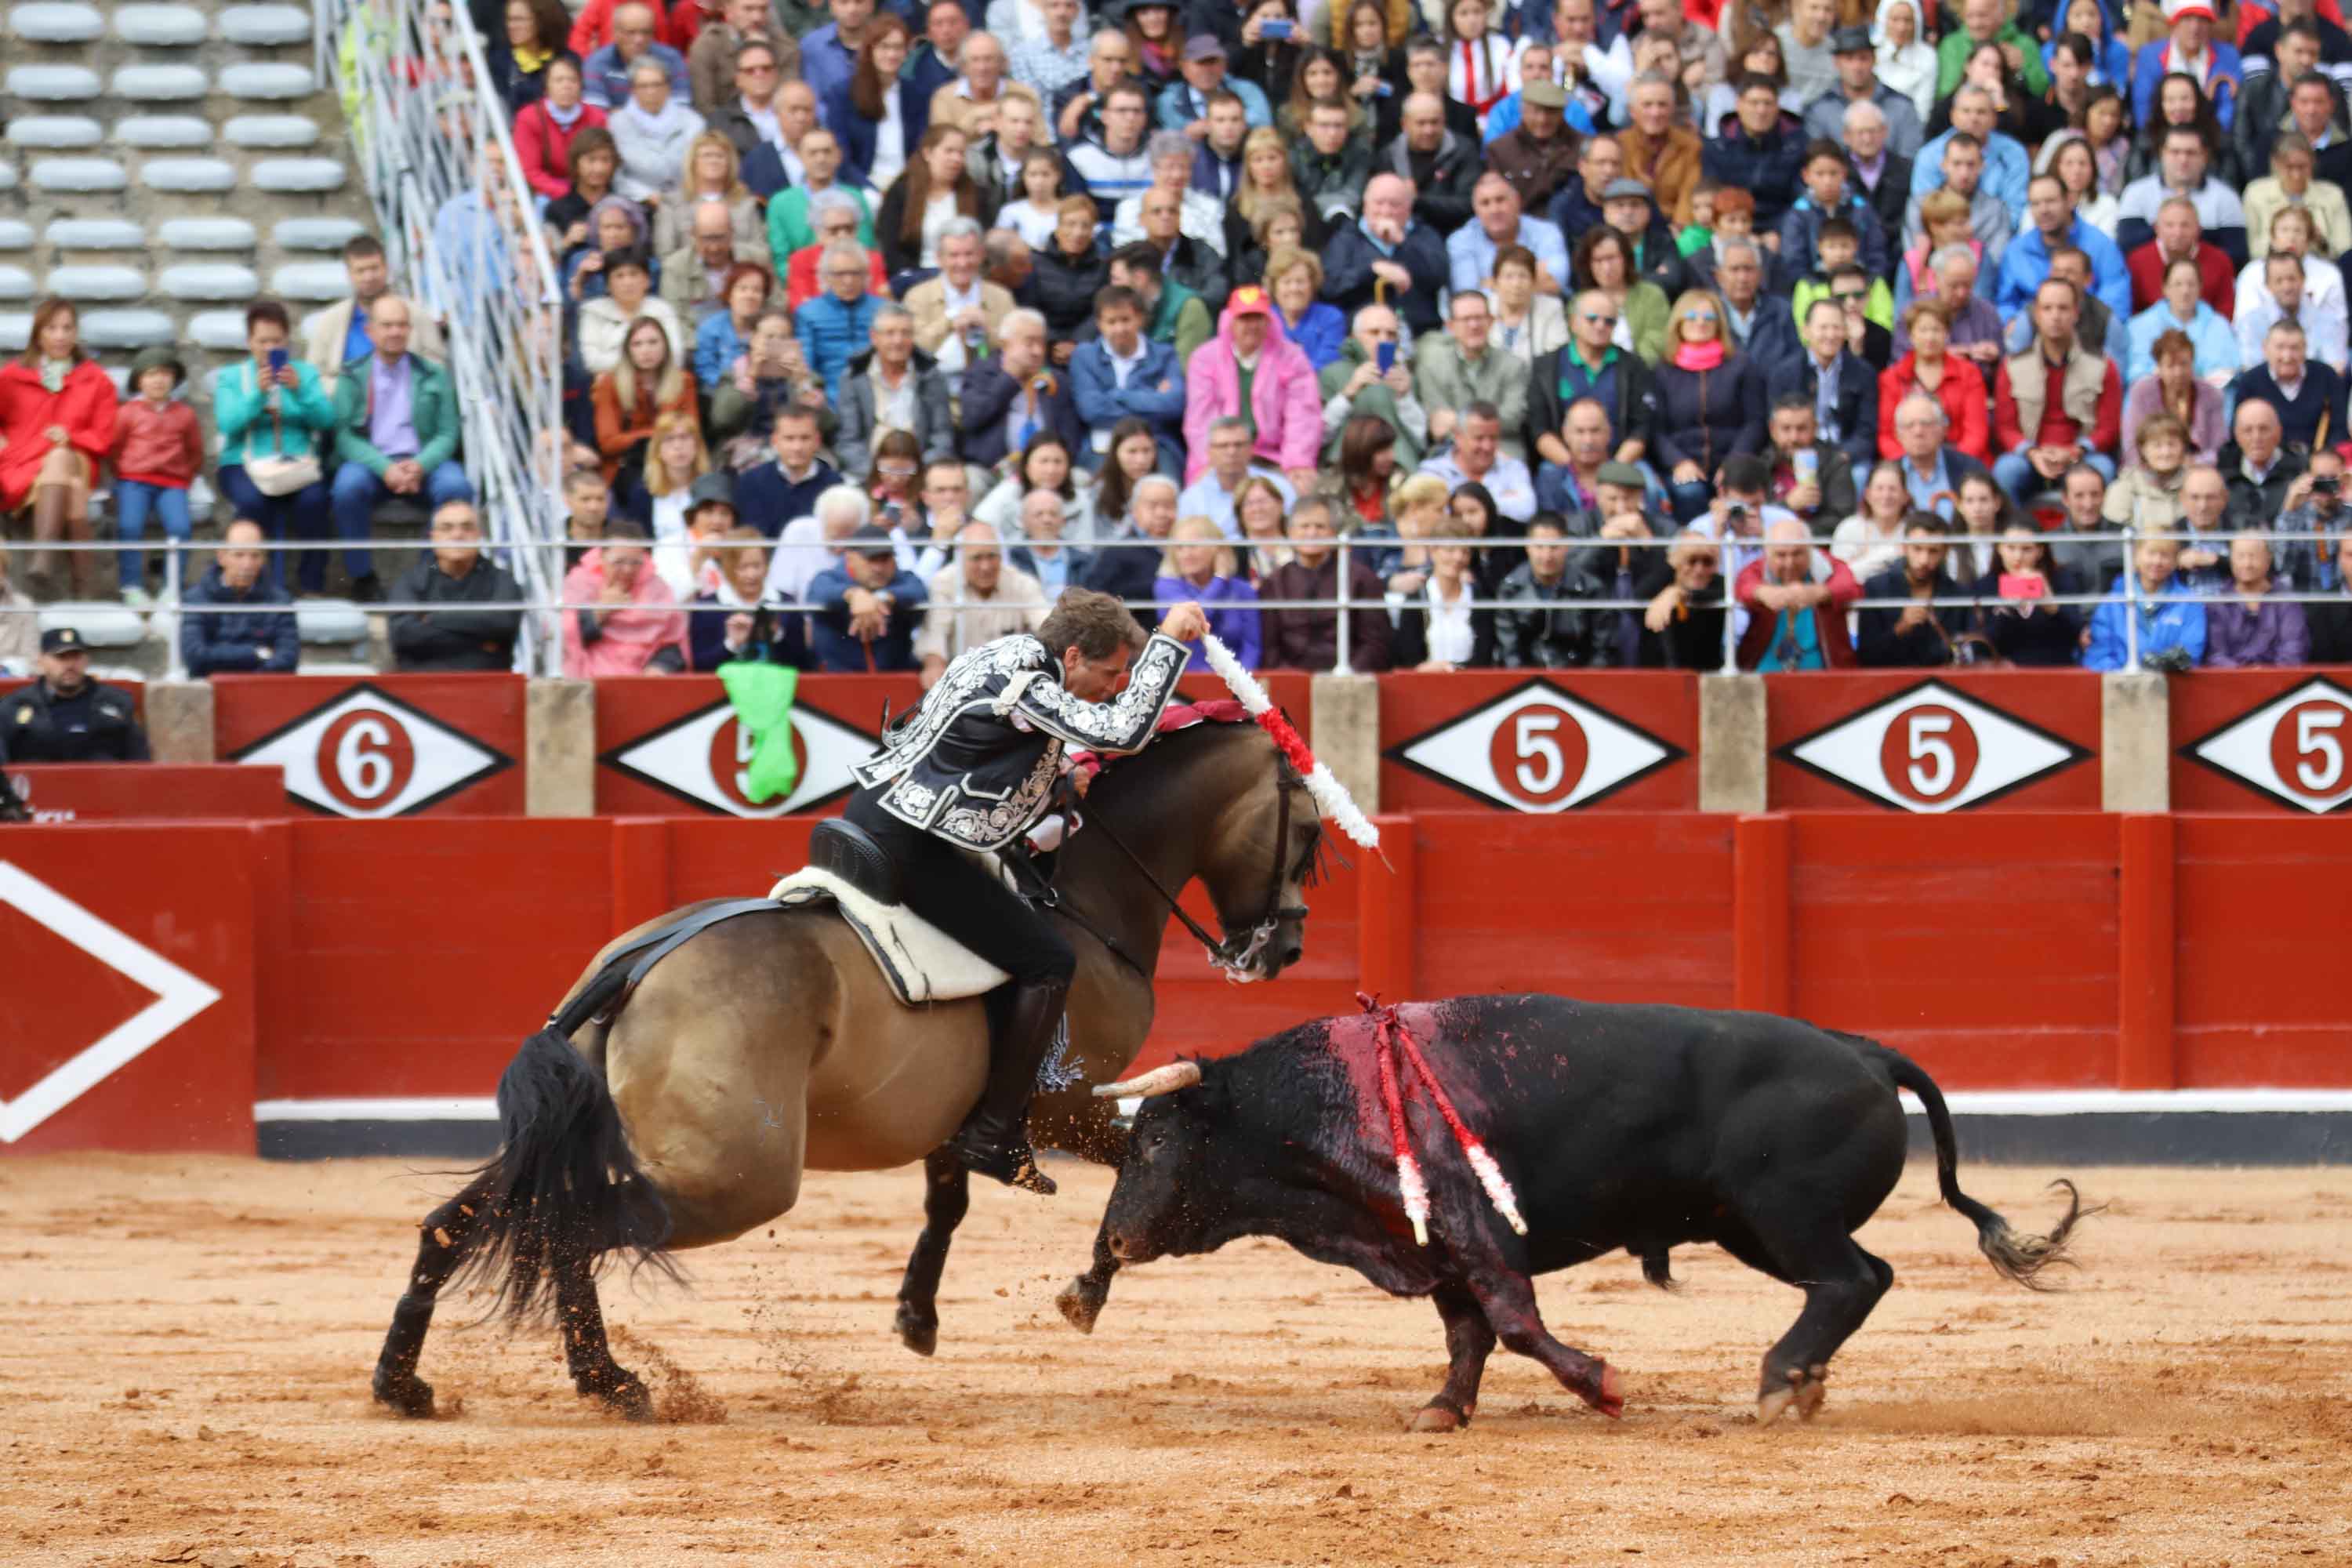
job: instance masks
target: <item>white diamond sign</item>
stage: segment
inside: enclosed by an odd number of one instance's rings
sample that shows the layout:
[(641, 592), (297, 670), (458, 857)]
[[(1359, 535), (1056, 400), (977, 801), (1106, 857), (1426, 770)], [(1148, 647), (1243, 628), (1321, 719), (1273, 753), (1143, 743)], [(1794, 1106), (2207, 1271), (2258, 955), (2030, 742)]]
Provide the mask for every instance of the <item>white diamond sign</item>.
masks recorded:
[(2086, 750), (1964, 694), (1943, 681), (1928, 680), (1780, 748), (1776, 754), (1801, 768), (1886, 805), (1920, 814), (1941, 814), (1983, 804), (2076, 763), (2092, 754)]
[(1391, 750), (1387, 757), (1416, 772), (1492, 803), (1528, 813), (1556, 813), (1588, 805), (1682, 757), (1684, 752), (1538, 677)]
[(2331, 813), (2352, 803), (2352, 692), (2325, 678), (2313, 678), (2182, 749), (2184, 755), (2234, 778), (2281, 803), (2315, 814)]
[(244, 763), (277, 763), (283, 767), (287, 794), (320, 811), (354, 818), (384, 818), (419, 811), (512, 764), (511, 760), (371, 684), (362, 683), (235, 752), (229, 760)]
[(850, 769), (873, 752), (877, 739), (802, 702), (790, 711), (798, 771), (794, 788), (783, 797), (755, 805), (748, 798), (746, 773), (756, 745), (737, 721), (731, 704), (722, 700), (691, 712), (603, 756), (599, 761), (635, 779), (705, 809), (762, 819), (812, 807), (849, 789), (855, 784)]
[(0, 1143), (16, 1142), (220, 999), (217, 990), (13, 864), (0, 860), (0, 900), (155, 994), (155, 1000), (57, 1067), (15, 1100), (0, 1099)]

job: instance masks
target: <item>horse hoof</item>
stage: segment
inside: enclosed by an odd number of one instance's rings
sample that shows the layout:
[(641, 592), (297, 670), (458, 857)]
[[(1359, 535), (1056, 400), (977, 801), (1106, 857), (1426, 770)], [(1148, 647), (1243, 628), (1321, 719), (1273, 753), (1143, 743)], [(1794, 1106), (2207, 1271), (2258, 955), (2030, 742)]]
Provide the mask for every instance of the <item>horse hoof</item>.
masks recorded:
[(1469, 1415), (1440, 1402), (1433, 1401), (1415, 1413), (1408, 1429), (1414, 1433), (1441, 1434), (1465, 1430), (1469, 1423)]
[(1081, 1333), (1092, 1334), (1104, 1302), (1102, 1298), (1087, 1290), (1084, 1279), (1076, 1279), (1056, 1296), (1056, 1305), (1067, 1322)]
[(374, 1399), (400, 1415), (412, 1419), (431, 1418), (435, 1414), (434, 1392), (430, 1384), (412, 1373), (395, 1374), (379, 1371), (373, 1379), (373, 1389)]
[(905, 1347), (918, 1355), (928, 1358), (935, 1354), (939, 1338), (936, 1318), (928, 1321), (917, 1315), (908, 1305), (902, 1303), (896, 1315), (896, 1329)]
[[(1801, 1368), (1788, 1368), (1784, 1374), (1787, 1385), (1783, 1387), (1767, 1386), (1759, 1395), (1758, 1405), (1758, 1425), (1769, 1426), (1800, 1401), (1806, 1386), (1805, 1373)], [(1818, 1394), (1815, 1398), (1816, 1406), (1819, 1402)]]

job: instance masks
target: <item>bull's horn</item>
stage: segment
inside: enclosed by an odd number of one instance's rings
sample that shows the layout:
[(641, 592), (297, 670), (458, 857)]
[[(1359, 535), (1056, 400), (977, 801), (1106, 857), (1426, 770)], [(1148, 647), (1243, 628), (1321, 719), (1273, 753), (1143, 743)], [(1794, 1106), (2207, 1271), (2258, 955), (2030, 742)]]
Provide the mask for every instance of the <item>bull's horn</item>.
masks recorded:
[(1202, 1074), (1199, 1063), (1182, 1061), (1159, 1068), (1134, 1079), (1095, 1086), (1092, 1092), (1096, 1098), (1151, 1097), (1172, 1092), (1200, 1084)]

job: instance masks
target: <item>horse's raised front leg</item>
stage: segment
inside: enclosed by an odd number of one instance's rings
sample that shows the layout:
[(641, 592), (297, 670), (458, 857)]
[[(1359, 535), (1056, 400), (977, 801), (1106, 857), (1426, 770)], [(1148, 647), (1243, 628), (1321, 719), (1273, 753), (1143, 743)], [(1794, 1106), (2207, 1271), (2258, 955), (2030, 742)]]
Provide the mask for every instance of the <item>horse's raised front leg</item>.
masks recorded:
[(935, 1352), (938, 1336), (936, 1295), (954, 1234), (969, 1207), (969, 1175), (962, 1164), (942, 1148), (926, 1156), (925, 1223), (909, 1258), (898, 1296), (896, 1326), (903, 1343), (917, 1354), (928, 1357)]
[(403, 1415), (423, 1418), (435, 1414), (433, 1388), (415, 1374), (422, 1347), (432, 1320), (439, 1290), (465, 1259), (472, 1235), (488, 1202), (488, 1178), (482, 1176), (427, 1215), (422, 1222), (417, 1259), (397, 1305), (372, 1381), (374, 1398)]

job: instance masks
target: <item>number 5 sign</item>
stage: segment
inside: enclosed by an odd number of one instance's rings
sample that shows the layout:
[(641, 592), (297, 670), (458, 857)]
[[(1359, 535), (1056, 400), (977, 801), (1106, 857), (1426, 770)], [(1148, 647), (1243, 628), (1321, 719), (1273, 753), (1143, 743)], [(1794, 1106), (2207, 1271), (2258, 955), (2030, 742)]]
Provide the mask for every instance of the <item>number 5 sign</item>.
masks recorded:
[(2352, 692), (2324, 678), (2314, 678), (2180, 749), (2180, 755), (2256, 790), (2280, 803), (2315, 814), (2334, 812), (2352, 803)]
[(1778, 748), (1777, 755), (1804, 771), (1886, 805), (1922, 814), (1941, 813), (1982, 805), (2076, 763), (2089, 753), (2063, 738), (1992, 707), (1942, 681), (1928, 680)]
[(1672, 763), (1685, 752), (1541, 678), (1526, 681), (1386, 751), (1385, 757), (1416, 774), (1444, 784), (1486, 803), (1531, 813), (1555, 813), (1587, 806)]

